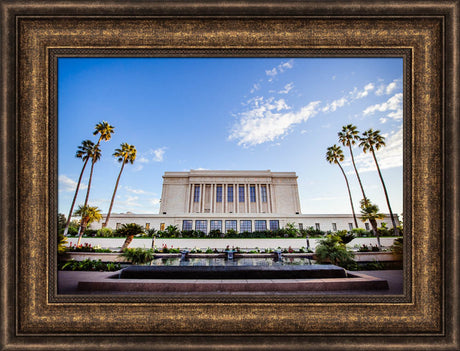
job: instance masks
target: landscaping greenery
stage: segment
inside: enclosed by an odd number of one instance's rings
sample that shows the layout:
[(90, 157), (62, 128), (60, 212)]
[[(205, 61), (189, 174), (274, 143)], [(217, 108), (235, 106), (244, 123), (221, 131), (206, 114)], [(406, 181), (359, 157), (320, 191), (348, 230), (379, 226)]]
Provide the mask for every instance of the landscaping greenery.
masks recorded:
[(344, 268), (349, 269), (357, 265), (353, 259), (354, 255), (353, 252), (347, 249), (345, 244), (342, 241), (340, 236), (336, 235), (327, 235), (325, 239), (322, 239), (315, 249), (316, 259), (317, 263), (331, 263), (340, 266)]
[(145, 264), (151, 262), (154, 258), (154, 250), (152, 249), (134, 248), (128, 248), (124, 249), (121, 255), (123, 257), (128, 261), (134, 264)]
[(66, 262), (62, 262), (58, 264), (58, 269), (66, 271), (116, 271), (122, 268), (120, 264), (111, 262), (103, 262), (100, 260), (94, 260), (86, 259), (82, 261), (77, 261), (73, 260)]
[(117, 230), (117, 233), (123, 235), (121, 236), (126, 236), (126, 239), (122, 246), (121, 250), (123, 253), (123, 250), (127, 248), (132, 241), (135, 235), (141, 234), (145, 231), (143, 227), (139, 225), (134, 223), (129, 223), (131, 224), (123, 224), (121, 228)]
[(82, 236), (85, 231), (87, 226), (93, 222), (102, 219), (102, 215), (100, 209), (96, 207), (90, 207), (92, 206), (79, 206), (77, 210), (75, 211), (74, 215), (82, 217), (80, 223), (81, 229), (79, 232), (77, 245), (79, 245), (81, 241)]
[(108, 253), (112, 252), (110, 249), (97, 247), (99, 246), (93, 247), (92, 245), (87, 243), (78, 245), (73, 245), (70, 242), (70, 246), (65, 250), (68, 252), (89, 252), (104, 253)]

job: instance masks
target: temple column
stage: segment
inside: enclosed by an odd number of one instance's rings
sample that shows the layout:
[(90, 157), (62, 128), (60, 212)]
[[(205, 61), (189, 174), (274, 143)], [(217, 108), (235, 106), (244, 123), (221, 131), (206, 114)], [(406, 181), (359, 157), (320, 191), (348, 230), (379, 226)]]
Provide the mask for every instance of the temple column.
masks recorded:
[(250, 186), (249, 184), (245, 184), (245, 190), (246, 194), (245, 198), (246, 204), (246, 213), (250, 213)]
[(193, 212), (194, 202), (195, 185), (196, 184), (191, 184), (191, 189), (190, 206), (190, 211), (188, 212), (192, 213)]
[(210, 199), (210, 213), (214, 213), (214, 196), (213, 198), (214, 190), (214, 184), (211, 183), (210, 190), (211, 194)]
[(201, 208), (200, 212), (203, 213), (204, 213), (205, 194), (205, 184), (201, 184)]
[(235, 184), (234, 186), (236, 190), (234, 190), (234, 196), (236, 196), (236, 198), (234, 200), (236, 205), (235, 208), (235, 213), (238, 213), (239, 209), (239, 184)]
[(259, 213), (261, 212), (260, 207), (260, 184), (255, 184), (255, 190), (256, 208), (256, 212)]
[(271, 192), (269, 190), (270, 184), (266, 184), (267, 198), (267, 211), (268, 213), (272, 213), (271, 200)]

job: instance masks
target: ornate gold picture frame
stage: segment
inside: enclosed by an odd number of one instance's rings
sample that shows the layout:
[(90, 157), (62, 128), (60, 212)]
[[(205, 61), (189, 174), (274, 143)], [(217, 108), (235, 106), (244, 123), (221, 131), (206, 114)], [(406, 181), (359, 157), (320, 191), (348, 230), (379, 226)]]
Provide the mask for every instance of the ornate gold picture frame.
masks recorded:
[[(292, 349), (382, 349), (403, 348), (458, 349), (458, 281), (459, 277), (458, 158), (458, 1), (381, 3), (377, 1), (333, 2), (280, 2), (226, 3), (202, 2), (84, 2), (2, 1), (2, 31), (1, 208), (2, 290), (1, 344), (3, 349), (95, 349), (173, 349), (177, 348)], [(197, 296), (157, 299), (139, 296), (61, 296), (56, 293), (55, 219), (57, 214), (56, 201), (56, 87), (55, 60), (63, 55), (98, 56), (286, 56), (397, 56), (405, 59), (404, 174), (405, 287), (403, 296), (333, 296), (310, 298), (291, 296), (239, 297)]]

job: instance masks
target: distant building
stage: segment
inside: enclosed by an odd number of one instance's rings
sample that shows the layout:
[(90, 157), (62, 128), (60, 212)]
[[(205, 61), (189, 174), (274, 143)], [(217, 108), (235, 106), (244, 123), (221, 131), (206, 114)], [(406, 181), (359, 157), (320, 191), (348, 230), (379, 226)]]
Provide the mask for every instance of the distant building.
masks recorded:
[[(219, 230), (223, 232), (232, 229), (239, 232), (273, 230), (285, 227), (287, 223), (294, 223), (297, 228), (304, 229), (311, 227), (325, 231), (350, 230), (354, 227), (353, 215), (349, 214), (301, 214), (297, 177), (296, 172), (246, 171), (224, 171), (192, 170), (188, 172), (166, 172), (163, 176), (163, 187), (159, 214), (136, 214), (130, 213), (120, 214), (112, 213), (107, 226), (114, 229), (126, 223), (136, 223), (147, 229), (155, 228), (160, 231), (170, 225), (175, 225), (181, 230), (199, 230), (207, 233), (212, 230)], [(383, 221), (390, 227), (391, 221), (388, 214), (384, 219), (377, 222), (380, 227)], [(369, 222), (364, 223), (358, 219), (358, 225), (362, 228), (370, 230)], [(92, 228), (98, 229), (105, 219), (105, 215), (100, 223), (93, 223)]]

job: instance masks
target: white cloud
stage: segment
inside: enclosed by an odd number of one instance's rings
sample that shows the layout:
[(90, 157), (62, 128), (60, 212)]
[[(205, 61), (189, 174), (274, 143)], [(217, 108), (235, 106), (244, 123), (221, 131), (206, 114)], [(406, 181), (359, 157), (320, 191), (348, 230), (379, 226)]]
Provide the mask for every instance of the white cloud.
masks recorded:
[(124, 186), (125, 187), (123, 188), (129, 192), (136, 194), (146, 194), (147, 192), (141, 189), (134, 189), (129, 186)]
[(254, 83), (252, 90), (251, 88), (250, 93), (254, 93), (255, 91), (259, 90), (261, 86), (259, 85), (261, 84), (256, 83), (255, 85)]
[(139, 163), (148, 163), (149, 161), (146, 157), (142, 156), (141, 156), (135, 160)]
[[(139, 156), (136, 160), (137, 162), (142, 163), (148, 163), (151, 161), (158, 162), (162, 162), (164, 158), (165, 151), (168, 147), (160, 147), (162, 148), (154, 149), (150, 149), (146, 152), (140, 155)], [(136, 170), (140, 170), (143, 168), (140, 164), (138, 169)]]
[(370, 83), (366, 85), (362, 91), (358, 91), (356, 95), (356, 99), (360, 99), (367, 96), (369, 91), (373, 90), (375, 87), (373, 83)]
[[(275, 76), (280, 73), (282, 73), (286, 71), (287, 69), (291, 69), (293, 66), (293, 61), (292, 59), (288, 61), (283, 63), (282, 63), (276, 67), (272, 68), (271, 70), (267, 70), (265, 71), (266, 75), (273, 78)], [(272, 81), (272, 79), (269, 79), (269, 81)]]
[[(385, 141), (386, 145), (375, 152), (380, 169), (388, 169), (403, 166), (403, 130), (402, 126), (398, 130), (388, 135), (384, 134), (386, 139)], [(368, 151), (366, 154), (362, 153), (354, 157), (359, 172), (377, 171), (375, 163), (371, 154)]]
[(239, 145), (246, 147), (261, 144), (268, 141), (273, 141), (278, 138), (283, 137), (288, 133), (293, 125), (303, 122), (307, 120), (318, 112), (317, 108), (320, 102), (318, 101), (312, 102), (297, 111), (289, 111), (290, 108), (283, 99), (277, 100), (260, 98), (252, 102), (252, 108), (247, 111), (240, 113), (238, 122), (233, 127), (228, 140), (237, 140)]
[(382, 84), (382, 85), (378, 86), (380, 87), (376, 90), (375, 94), (379, 96), (384, 95), (384, 94), (389, 95), (398, 87), (400, 82), (401, 82), (401, 79), (395, 79), (395, 80), (387, 85)]
[[(368, 107), (363, 111), (363, 115), (365, 116), (374, 114), (376, 112), (384, 112), (391, 111), (385, 116), (395, 120), (401, 120), (403, 117), (403, 93), (397, 93), (385, 102), (380, 104), (373, 105)], [(386, 120), (386, 118), (381, 118), (381, 122), (384, 123)]]
[(165, 151), (166, 148), (164, 147), (154, 150), (152, 150), (153, 152), (154, 158), (152, 159), (156, 162), (162, 162)]
[(333, 112), (337, 110), (337, 108), (342, 107), (349, 101), (344, 97), (341, 98), (337, 100), (335, 100), (324, 107), (322, 109), (323, 112)]
[[(59, 175), (58, 179), (59, 185), (59, 192), (70, 192), (75, 191), (77, 186), (77, 182), (70, 178), (65, 175)], [(81, 183), (79, 189), (82, 190), (87, 188), (87, 185)]]
[(351, 102), (355, 100), (364, 98), (368, 95), (369, 91), (373, 90), (375, 87), (373, 83), (369, 83), (362, 88), (362, 91), (355, 87), (352, 91), (348, 92), (346, 95), (327, 104), (322, 108), (322, 112), (332, 112), (336, 111), (340, 107), (342, 107)]
[(293, 82), (292, 82), (290, 83), (289, 83), (285, 85), (283, 90), (279, 91), (279, 94), (288, 94), (291, 89), (292, 91), (293, 86)]
[(276, 76), (278, 72), (276, 67), (270, 70), (267, 70), (265, 71), (266, 75), (271, 76)]

